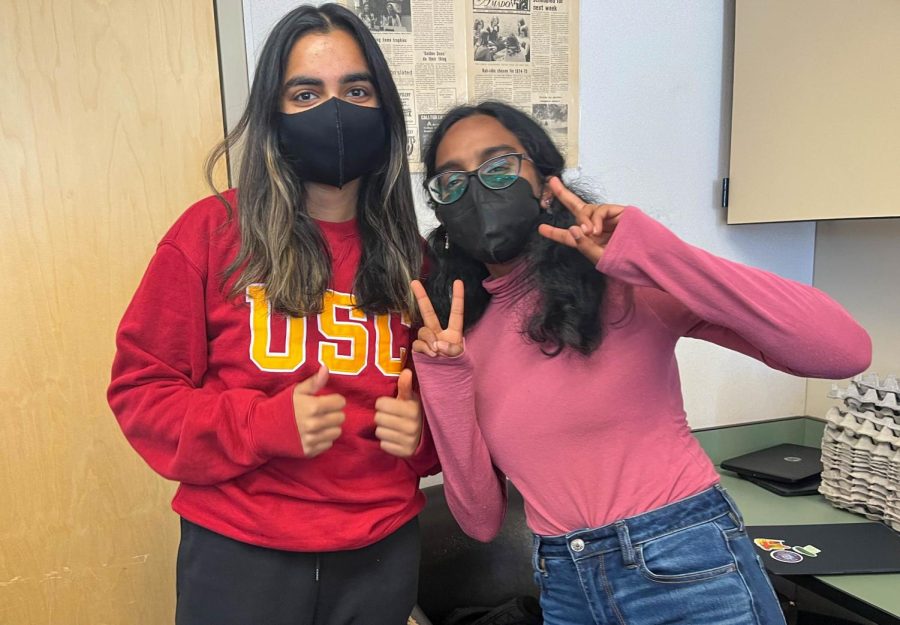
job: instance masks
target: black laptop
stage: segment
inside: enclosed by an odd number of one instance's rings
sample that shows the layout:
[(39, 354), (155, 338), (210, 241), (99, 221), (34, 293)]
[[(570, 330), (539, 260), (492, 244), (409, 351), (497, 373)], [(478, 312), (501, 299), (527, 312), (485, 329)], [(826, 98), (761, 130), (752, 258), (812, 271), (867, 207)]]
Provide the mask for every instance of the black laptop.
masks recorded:
[(795, 484), (817, 476), (822, 472), (821, 449), (795, 444), (781, 444), (722, 461), (721, 467), (746, 478), (759, 479), (788, 484)]
[(863, 522), (858, 523), (769, 526), (747, 526), (747, 531), (754, 543), (756, 551), (767, 569), (776, 575), (815, 575), (889, 573), (900, 572), (900, 534), (882, 523)]
[(754, 484), (779, 495), (788, 497), (795, 496), (802, 496), (818, 494), (818, 490), (821, 483), (821, 475), (813, 475), (815, 476), (795, 482), (783, 482), (747, 476), (740, 476), (744, 479)]

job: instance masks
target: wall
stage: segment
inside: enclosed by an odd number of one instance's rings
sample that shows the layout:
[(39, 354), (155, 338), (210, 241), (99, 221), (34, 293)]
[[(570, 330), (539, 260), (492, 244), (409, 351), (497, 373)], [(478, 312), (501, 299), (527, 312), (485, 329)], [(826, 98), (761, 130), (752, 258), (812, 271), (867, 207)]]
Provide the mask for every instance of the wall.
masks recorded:
[[(808, 283), (812, 280), (814, 225), (805, 223), (726, 227), (724, 209), (719, 208), (719, 183), (728, 170), (734, 2), (687, 3), (680, 0), (634, 2), (630, 0), (600, 2), (581, 0), (581, 59), (597, 59), (581, 67), (581, 167), (573, 175), (585, 175), (609, 202), (637, 204), (688, 241), (720, 255)], [(757, 420), (799, 414), (804, 411), (805, 381), (775, 372), (748, 358), (697, 341), (685, 340), (679, 347), (686, 405), (693, 427)], [(297, 2), (293, 0), (243, 1), (246, 50), (250, 74), (255, 62), (254, 50), (263, 43), (271, 26)], [(433, 226), (433, 216), (418, 197), (423, 230)]]
[[(868, 331), (873, 340), (873, 361), (869, 371), (876, 372), (883, 376), (890, 374), (900, 376), (900, 284), (897, 277), (900, 266), (900, 219), (873, 219), (867, 220), (819, 222), (816, 243), (814, 284), (827, 292), (848, 309), (851, 313)], [(807, 389), (807, 414), (821, 418), (836, 401), (827, 397), (832, 381), (810, 380)]]
[(4, 0), (0, 5), (0, 187), (0, 273), (7, 283), (0, 304), (0, 401), (0, 623), (7, 625), (158, 625), (172, 622), (178, 520), (168, 507), (174, 486), (153, 473), (127, 444), (107, 406), (105, 395), (114, 348), (114, 330), (161, 235), (190, 203), (206, 193), (201, 167), (205, 153), (223, 135), (212, 3), (163, 0), (124, 2)]
[[(686, 240), (720, 255), (808, 283), (812, 280), (814, 229), (812, 224), (772, 224), (757, 226), (726, 226), (724, 210), (719, 207), (720, 180), (727, 175), (730, 131), (731, 57), (733, 30), (733, 3), (633, 2), (623, 1), (582, 4), (581, 58), (599, 58), (590, 76), (582, 64), (582, 168), (612, 202), (637, 204)], [(805, 380), (775, 372), (748, 358), (698, 341), (684, 340), (678, 348), (686, 406), (692, 426), (701, 427), (799, 414), (803, 413)]]

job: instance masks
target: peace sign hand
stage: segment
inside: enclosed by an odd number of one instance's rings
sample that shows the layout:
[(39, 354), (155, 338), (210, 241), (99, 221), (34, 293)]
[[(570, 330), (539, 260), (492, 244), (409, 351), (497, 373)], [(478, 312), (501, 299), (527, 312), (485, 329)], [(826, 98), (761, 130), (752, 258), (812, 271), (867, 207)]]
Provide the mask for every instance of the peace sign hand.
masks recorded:
[(608, 204), (588, 204), (564, 186), (559, 178), (551, 177), (548, 182), (549, 187), (552, 192), (576, 219), (576, 224), (566, 229), (554, 227), (547, 224), (539, 225), (539, 234), (553, 241), (577, 249), (595, 265), (600, 260), (625, 208), (624, 206)]
[(441, 324), (423, 285), (418, 280), (414, 280), (411, 284), (424, 324), (419, 330), (417, 339), (412, 343), (413, 352), (426, 354), (431, 357), (441, 356), (456, 357), (463, 353), (464, 349), (463, 337), (464, 317), (464, 289), (462, 281), (454, 280), (452, 291), (451, 306), (447, 328), (442, 328)]

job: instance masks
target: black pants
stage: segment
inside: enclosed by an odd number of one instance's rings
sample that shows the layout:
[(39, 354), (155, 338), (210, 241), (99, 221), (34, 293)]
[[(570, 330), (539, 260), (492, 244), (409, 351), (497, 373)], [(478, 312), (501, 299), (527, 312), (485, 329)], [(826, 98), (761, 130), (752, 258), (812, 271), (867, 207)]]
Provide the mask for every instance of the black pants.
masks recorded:
[(351, 551), (315, 553), (289, 552), (258, 547), (229, 539), (183, 519), (177, 565), (177, 592), (176, 625), (405, 625), (416, 601), (420, 547), (418, 519), (414, 519), (389, 536), (371, 546)]

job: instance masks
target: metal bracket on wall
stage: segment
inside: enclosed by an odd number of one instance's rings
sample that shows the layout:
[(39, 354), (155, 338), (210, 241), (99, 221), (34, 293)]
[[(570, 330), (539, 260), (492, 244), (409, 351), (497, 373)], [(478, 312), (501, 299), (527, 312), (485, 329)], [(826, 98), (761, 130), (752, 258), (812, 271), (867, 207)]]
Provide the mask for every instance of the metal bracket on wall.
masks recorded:
[(722, 183), (721, 204), (722, 208), (728, 208), (729, 186), (729, 177), (722, 178)]
[[(243, 114), (245, 105), (249, 97), (250, 82), (248, 70), (248, 63), (245, 39), (244, 6), (241, 0), (215, 0), (214, 5), (216, 22), (220, 77), (220, 84), (225, 136), (233, 130)], [(234, 187), (237, 183), (237, 177), (240, 167), (240, 148), (229, 150), (228, 163), (229, 185)]]

